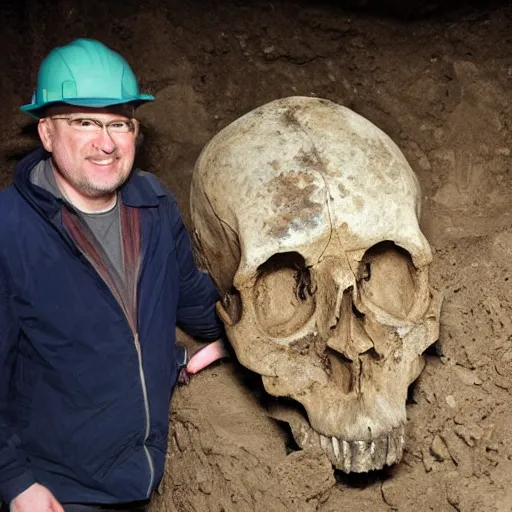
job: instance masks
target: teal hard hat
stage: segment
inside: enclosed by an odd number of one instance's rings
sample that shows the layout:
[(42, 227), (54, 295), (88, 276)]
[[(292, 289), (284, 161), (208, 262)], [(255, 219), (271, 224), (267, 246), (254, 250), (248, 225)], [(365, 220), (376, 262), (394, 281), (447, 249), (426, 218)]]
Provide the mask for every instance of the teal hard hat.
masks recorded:
[(141, 94), (135, 75), (129, 65), (123, 57), (98, 41), (89, 39), (78, 39), (64, 46), (54, 48), (41, 64), (38, 74), (37, 87), (33, 95), (31, 104), (23, 105), (20, 109), (36, 118), (41, 118), (45, 107), (58, 103), (63, 103), (77, 106), (92, 107), (103, 107), (128, 103), (137, 105), (146, 102), (154, 100), (154, 96), (147, 94)]

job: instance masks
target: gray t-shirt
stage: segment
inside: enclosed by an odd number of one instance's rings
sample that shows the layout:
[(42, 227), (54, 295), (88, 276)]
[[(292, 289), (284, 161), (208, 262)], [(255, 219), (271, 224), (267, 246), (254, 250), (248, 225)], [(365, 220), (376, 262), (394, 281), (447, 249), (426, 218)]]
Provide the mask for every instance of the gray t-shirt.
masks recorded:
[[(124, 278), (124, 267), (122, 255), (121, 240), (120, 217), (120, 202), (118, 200), (113, 208), (105, 212), (97, 213), (87, 213), (79, 211), (81, 217), (88, 226), (108, 257), (121, 278)], [(32, 171), (30, 177), (31, 183), (44, 189), (51, 193), (58, 198), (63, 198), (56, 181), (50, 159), (47, 159), (37, 164)]]

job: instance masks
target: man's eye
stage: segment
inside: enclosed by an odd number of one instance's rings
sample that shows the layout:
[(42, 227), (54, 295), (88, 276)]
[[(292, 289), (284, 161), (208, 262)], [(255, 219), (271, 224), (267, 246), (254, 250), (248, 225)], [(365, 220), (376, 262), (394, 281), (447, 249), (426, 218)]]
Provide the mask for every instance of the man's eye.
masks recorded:
[(75, 126), (76, 127), (83, 129), (93, 129), (97, 128), (98, 125), (93, 120), (80, 118), (81, 119), (75, 119), (71, 121), (71, 124)]
[(109, 124), (109, 128), (119, 132), (125, 132), (130, 131), (131, 127), (131, 123), (124, 121), (116, 121)]

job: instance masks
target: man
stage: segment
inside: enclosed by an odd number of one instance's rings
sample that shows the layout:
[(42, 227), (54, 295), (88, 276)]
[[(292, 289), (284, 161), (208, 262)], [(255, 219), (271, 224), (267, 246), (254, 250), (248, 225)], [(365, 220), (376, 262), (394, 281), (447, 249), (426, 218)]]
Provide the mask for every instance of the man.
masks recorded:
[(213, 342), (223, 333), (215, 311), (217, 293), (209, 277), (197, 269), (175, 200), (152, 175), (132, 170), (139, 127), (133, 109), (154, 97), (141, 94), (134, 74), (123, 58), (97, 41), (80, 39), (50, 52), (39, 69), (37, 89), (30, 104), (21, 109), (39, 119), (38, 128), (43, 147), (28, 155), (16, 168), (13, 185), (0, 194), (0, 496), (13, 512), (76, 512), (107, 509), (142, 511), (162, 478), (168, 431), (168, 405), (179, 370), (177, 360), (181, 355), (175, 343), (175, 325), (202, 342)]

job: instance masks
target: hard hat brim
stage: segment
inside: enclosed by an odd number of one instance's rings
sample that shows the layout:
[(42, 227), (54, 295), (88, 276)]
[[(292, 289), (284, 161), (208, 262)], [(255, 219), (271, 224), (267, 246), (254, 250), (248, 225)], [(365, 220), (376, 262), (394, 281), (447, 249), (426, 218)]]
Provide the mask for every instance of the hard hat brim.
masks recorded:
[(54, 104), (67, 104), (75, 106), (81, 106), (89, 108), (102, 108), (115, 105), (126, 104), (135, 104), (138, 106), (143, 103), (155, 100), (154, 96), (147, 94), (141, 94), (131, 99), (125, 98), (121, 99), (105, 98), (87, 98), (58, 100), (58, 101), (35, 104), (29, 104), (21, 106), (20, 110), (28, 114), (37, 119), (41, 119), (44, 108)]

